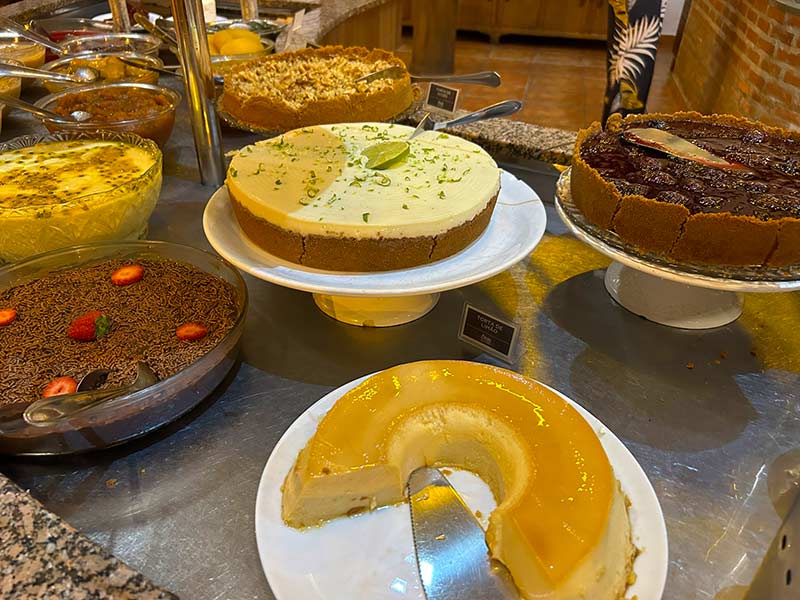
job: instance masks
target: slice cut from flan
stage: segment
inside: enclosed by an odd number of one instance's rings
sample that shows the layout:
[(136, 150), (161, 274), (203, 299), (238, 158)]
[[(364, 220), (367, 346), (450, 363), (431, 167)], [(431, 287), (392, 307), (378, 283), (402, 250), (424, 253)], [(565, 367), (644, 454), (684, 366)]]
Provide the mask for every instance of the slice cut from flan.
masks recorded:
[(542, 600), (615, 600), (623, 597), (630, 578), (634, 553), (625, 497), (596, 433), (574, 408), (549, 389), (516, 373), (483, 364), (458, 361), (424, 361), (395, 367), (374, 375), (339, 399), (326, 415), (284, 481), (282, 510), (285, 523), (294, 527), (314, 526), (333, 518), (403, 501), (407, 477), (417, 466), (446, 466), (471, 470), (491, 487), (497, 503), (486, 534), (490, 554), (508, 567), (523, 598)]
[(452, 256), (473, 242), (487, 228), (500, 188), (500, 171), (494, 160), (476, 144), (452, 135), (427, 130), (407, 143), (408, 151), (386, 166), (370, 168), (367, 149), (393, 142), (404, 146), (413, 130), (410, 126), (382, 123), (348, 123), (301, 128), (243, 148), (234, 155), (227, 173), (226, 184), (238, 223), (250, 241), (278, 257), (308, 267), (339, 271), (382, 271), (414, 267)]

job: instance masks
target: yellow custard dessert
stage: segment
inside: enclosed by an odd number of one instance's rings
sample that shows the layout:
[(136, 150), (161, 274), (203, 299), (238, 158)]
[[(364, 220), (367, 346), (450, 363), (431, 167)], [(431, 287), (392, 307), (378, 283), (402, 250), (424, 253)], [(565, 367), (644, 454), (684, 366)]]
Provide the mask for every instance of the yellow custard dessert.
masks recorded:
[(427, 131), (408, 143), (408, 152), (384, 168), (370, 168), (365, 150), (379, 144), (404, 143), (413, 131), (411, 127), (382, 123), (357, 123), (307, 127), (243, 148), (234, 155), (227, 173), (226, 183), (238, 221), (249, 238), (264, 249), (284, 259), (307, 266), (339, 271), (374, 271), (404, 268), (435, 261), (460, 251), (480, 235), (488, 223), (500, 188), (500, 171), (493, 159), (478, 146), (457, 136)]
[(509, 371), (477, 363), (454, 361), (424, 361), (391, 368), (371, 377), (338, 400), (321, 422), (286, 478), (283, 490), (283, 519), (292, 527), (317, 526), (326, 520), (404, 501), (407, 477), (417, 466), (448, 466), (473, 471), (491, 487), (498, 505), (491, 515), (486, 536), (491, 555), (507, 566), (523, 598), (542, 600), (615, 600), (625, 597), (635, 555), (625, 497), (598, 438), (589, 424), (561, 397), (536, 382)]
[(82, 243), (138, 238), (142, 235), (159, 196), (162, 178), (161, 167), (161, 154), (154, 142), (130, 135), (130, 139), (70, 139), (63, 141), (43, 141), (30, 146), (0, 152), (0, 260), (17, 261), (34, 254)]

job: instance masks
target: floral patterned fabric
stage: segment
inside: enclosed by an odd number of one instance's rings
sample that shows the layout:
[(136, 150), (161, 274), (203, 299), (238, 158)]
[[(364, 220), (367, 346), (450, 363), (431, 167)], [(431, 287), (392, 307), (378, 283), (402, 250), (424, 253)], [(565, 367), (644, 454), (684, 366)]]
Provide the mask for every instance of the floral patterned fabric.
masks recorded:
[(609, 0), (609, 17), (607, 55), (607, 83), (603, 111), (603, 124), (612, 113), (619, 113), (623, 115), (645, 112), (647, 99), (653, 74), (656, 55), (667, 0)]

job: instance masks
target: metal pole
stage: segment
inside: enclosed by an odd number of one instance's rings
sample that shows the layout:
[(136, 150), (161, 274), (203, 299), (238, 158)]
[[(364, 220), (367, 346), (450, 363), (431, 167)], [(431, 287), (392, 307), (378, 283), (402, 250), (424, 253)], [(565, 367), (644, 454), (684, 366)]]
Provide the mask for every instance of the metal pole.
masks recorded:
[(241, 11), (241, 15), (243, 20), (255, 20), (259, 18), (259, 9), (258, 0), (240, 0)]
[(185, 84), (185, 88), (202, 184), (212, 186), (220, 186), (224, 181), (225, 171), (219, 124), (214, 103), (215, 97), (212, 68), (207, 39), (202, 0), (171, 0), (172, 9)]
[(126, 0), (109, 0), (109, 5), (112, 16), (112, 27), (115, 32), (124, 32), (126, 33), (131, 31), (130, 17), (127, 8)]

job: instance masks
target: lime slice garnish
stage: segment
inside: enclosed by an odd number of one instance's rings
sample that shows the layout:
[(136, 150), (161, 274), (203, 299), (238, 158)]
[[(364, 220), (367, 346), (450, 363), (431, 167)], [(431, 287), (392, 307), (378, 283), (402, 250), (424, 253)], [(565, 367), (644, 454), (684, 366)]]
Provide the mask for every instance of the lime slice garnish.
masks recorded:
[(362, 153), (367, 159), (366, 167), (372, 169), (384, 169), (405, 157), (409, 152), (409, 146), (408, 142), (403, 141), (380, 142), (365, 148)]

